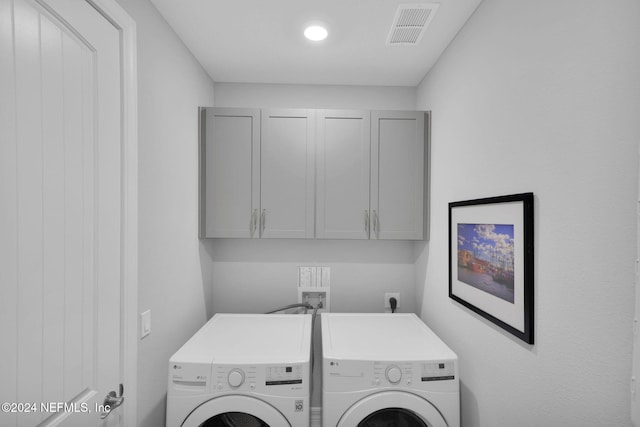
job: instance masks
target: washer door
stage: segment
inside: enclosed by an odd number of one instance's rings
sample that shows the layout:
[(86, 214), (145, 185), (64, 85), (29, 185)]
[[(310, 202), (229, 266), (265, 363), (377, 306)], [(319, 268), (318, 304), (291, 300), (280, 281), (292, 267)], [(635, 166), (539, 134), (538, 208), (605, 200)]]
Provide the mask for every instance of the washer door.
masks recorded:
[(447, 427), (447, 423), (438, 410), (428, 401), (414, 394), (398, 391), (389, 391), (371, 395), (357, 402), (346, 411), (339, 421), (337, 427), (371, 427), (383, 425), (390, 425), (420, 427)]
[(189, 414), (182, 424), (182, 427), (280, 427), (292, 427), (282, 413), (264, 401), (249, 396), (233, 395), (229, 395), (212, 399), (204, 403), (199, 406)]

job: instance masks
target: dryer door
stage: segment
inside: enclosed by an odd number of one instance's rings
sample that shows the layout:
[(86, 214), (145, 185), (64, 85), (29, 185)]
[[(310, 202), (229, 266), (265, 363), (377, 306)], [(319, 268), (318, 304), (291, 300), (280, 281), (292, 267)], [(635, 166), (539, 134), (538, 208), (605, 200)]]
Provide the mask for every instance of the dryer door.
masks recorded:
[(189, 414), (181, 425), (183, 427), (234, 427), (238, 426), (247, 427), (291, 427), (291, 425), (283, 415), (274, 407), (263, 401), (249, 396), (231, 395), (212, 399), (202, 404)]
[(338, 423), (337, 427), (371, 427), (383, 425), (390, 425), (420, 427), (447, 427), (447, 423), (438, 410), (428, 401), (414, 394), (398, 391), (389, 391), (371, 395), (357, 402), (347, 410)]

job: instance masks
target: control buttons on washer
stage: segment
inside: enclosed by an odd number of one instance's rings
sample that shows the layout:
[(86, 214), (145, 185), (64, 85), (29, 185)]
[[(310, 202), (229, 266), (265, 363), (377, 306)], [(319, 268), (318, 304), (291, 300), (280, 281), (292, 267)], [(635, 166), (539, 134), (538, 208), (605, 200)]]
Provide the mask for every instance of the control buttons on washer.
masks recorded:
[(379, 378), (376, 378), (374, 382), (375, 385), (378, 386), (382, 383), (381, 382)]
[(228, 382), (230, 386), (236, 388), (243, 384), (245, 378), (243, 373), (242, 370), (238, 369), (233, 369), (228, 375)]
[(390, 366), (386, 369), (386, 377), (389, 382), (393, 384), (397, 384), (401, 379), (402, 377), (402, 373), (399, 367), (394, 365)]

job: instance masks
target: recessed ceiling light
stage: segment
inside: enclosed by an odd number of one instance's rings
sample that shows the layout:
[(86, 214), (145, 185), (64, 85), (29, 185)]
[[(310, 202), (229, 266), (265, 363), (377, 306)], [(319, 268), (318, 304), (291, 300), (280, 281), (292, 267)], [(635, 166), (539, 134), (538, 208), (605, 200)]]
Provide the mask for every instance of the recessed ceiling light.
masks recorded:
[(318, 25), (311, 25), (304, 30), (304, 34), (307, 39), (314, 41), (319, 41), (324, 40), (328, 36), (328, 32), (326, 28), (322, 26)]

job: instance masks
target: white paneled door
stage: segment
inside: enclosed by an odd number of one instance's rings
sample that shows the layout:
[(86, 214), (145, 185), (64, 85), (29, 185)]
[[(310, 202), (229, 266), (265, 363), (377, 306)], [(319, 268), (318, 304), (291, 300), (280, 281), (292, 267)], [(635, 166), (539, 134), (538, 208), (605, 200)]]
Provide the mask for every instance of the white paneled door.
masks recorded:
[(120, 31), (87, 2), (76, 0), (0, 0), (0, 257), (0, 322), (2, 329), (0, 376), (0, 400), (3, 404), (0, 420), (1, 426), (77, 426), (120, 425), (121, 410), (116, 410), (104, 420), (100, 418), (105, 396), (112, 390), (119, 396), (122, 378), (121, 315), (122, 247), (122, 112)]

